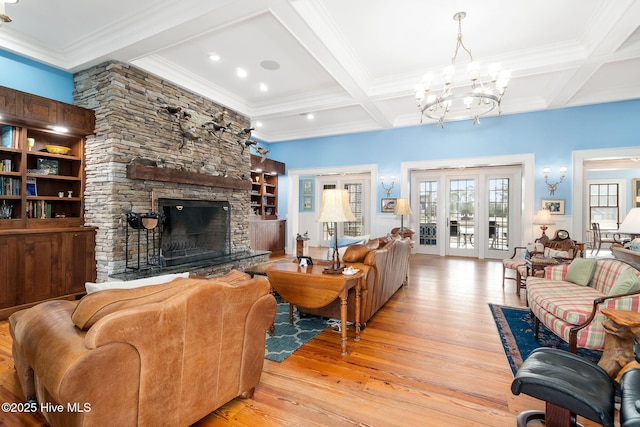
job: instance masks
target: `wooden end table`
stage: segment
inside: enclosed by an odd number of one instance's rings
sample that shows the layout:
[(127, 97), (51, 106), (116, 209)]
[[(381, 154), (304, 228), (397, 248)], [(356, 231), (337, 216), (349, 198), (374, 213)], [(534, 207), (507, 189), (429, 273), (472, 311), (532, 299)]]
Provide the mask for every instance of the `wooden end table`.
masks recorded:
[(560, 264), (559, 260), (555, 258), (537, 257), (534, 256), (526, 260), (527, 270), (527, 276), (535, 276), (536, 272), (544, 269), (545, 267)]
[(362, 270), (351, 276), (340, 274), (323, 274), (325, 266), (317, 265), (301, 267), (296, 263), (279, 263), (269, 267), (266, 272), (272, 287), (285, 301), (298, 306), (313, 308), (323, 307), (333, 302), (336, 298), (340, 298), (341, 336), (341, 355), (347, 355), (347, 297), (349, 289), (354, 288), (356, 292), (355, 305), (355, 341), (359, 341), (360, 327), (360, 306), (361, 280), (364, 276)]

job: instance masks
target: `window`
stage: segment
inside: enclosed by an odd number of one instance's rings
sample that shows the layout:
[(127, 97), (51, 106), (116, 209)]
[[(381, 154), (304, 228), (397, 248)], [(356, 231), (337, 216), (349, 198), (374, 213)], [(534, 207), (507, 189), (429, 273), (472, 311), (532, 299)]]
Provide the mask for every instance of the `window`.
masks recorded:
[(618, 228), (619, 224), (619, 197), (618, 184), (599, 183), (599, 184), (589, 184), (589, 225), (595, 222), (599, 223), (602, 230), (614, 230)]

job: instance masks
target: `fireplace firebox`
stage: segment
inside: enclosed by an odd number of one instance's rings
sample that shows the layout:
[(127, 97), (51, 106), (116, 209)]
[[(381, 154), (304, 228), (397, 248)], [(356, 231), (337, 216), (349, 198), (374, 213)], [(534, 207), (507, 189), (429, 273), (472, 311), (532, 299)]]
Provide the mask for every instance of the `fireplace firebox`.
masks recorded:
[(231, 209), (228, 201), (189, 200), (175, 199), (159, 199), (158, 202), (160, 211), (164, 216), (161, 241), (161, 257), (166, 266), (178, 265), (227, 256), (231, 253), (231, 232), (230, 227)]

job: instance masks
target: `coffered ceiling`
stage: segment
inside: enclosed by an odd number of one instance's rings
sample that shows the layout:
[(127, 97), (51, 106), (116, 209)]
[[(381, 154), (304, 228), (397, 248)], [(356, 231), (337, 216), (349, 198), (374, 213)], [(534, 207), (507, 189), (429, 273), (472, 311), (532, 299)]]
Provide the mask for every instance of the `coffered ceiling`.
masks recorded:
[[(534, 2), (522, 0), (445, 1), (427, 0), (107, 0), (23, 0), (5, 7), (13, 22), (0, 26), (0, 48), (74, 73), (110, 59), (130, 63), (250, 117), (254, 125), (261, 125), (253, 134), (269, 142), (418, 125), (419, 119), (414, 100), (415, 86), (427, 70), (437, 75), (451, 62), (458, 28), (452, 17), (458, 10), (468, 13), (462, 24), (464, 43), (484, 66), (495, 61), (512, 70), (512, 78), (502, 103), (502, 114), (509, 114), (640, 98), (640, 2), (632, 0), (539, 0)], [(466, 85), (465, 70), (459, 70), (454, 85)], [(237, 68), (246, 70), (246, 78), (237, 77)], [(212, 53), (220, 58), (216, 61), (209, 59)]]

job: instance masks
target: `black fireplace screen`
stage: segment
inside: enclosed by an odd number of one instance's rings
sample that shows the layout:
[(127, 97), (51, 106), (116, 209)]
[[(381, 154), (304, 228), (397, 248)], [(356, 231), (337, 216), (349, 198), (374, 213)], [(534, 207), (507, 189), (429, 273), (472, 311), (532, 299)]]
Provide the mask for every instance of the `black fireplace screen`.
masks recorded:
[(161, 251), (167, 266), (187, 263), (229, 255), (231, 251), (230, 234), (230, 204), (224, 201), (187, 200), (172, 199), (159, 199), (159, 206), (165, 218), (162, 233)]

